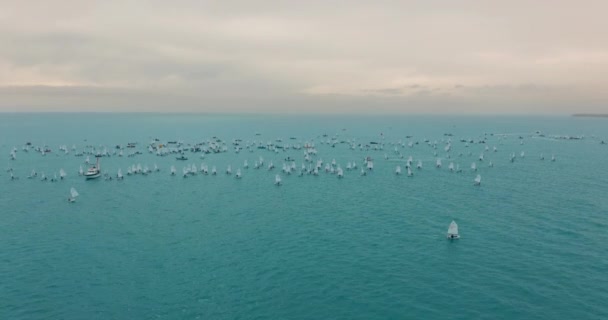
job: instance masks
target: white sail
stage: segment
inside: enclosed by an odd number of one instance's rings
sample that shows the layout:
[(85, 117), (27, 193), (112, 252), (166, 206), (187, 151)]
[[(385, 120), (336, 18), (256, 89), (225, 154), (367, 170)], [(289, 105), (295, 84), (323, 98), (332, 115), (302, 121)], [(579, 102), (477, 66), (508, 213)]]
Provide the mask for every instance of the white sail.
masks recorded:
[(478, 174), (474, 180), (475, 184), (476, 185), (480, 185), (481, 183), (481, 176)]
[(66, 177), (66, 171), (65, 173), (64, 169), (60, 169), (59, 174), (60, 172), (60, 178), (62, 179)]
[(412, 177), (413, 176), (413, 172), (412, 172), (410, 167), (407, 167), (407, 173), (408, 177)]
[(439, 168), (442, 166), (442, 162), (440, 158), (437, 158), (436, 161), (436, 167)]
[(275, 175), (275, 183), (276, 185), (280, 185), (281, 183), (281, 178), (279, 174)]
[(120, 169), (118, 169), (117, 176), (120, 180), (121, 179), (123, 178), (122, 170)]
[(452, 221), (449, 226), (448, 228), (447, 235), (448, 238), (459, 238), (458, 226), (456, 222), (454, 221)]
[(241, 168), (237, 169), (236, 174), (236, 178), (241, 178), (241, 170), (240, 169)]
[(74, 198), (78, 197), (79, 195), (79, 194), (76, 190), (76, 189), (72, 187), (70, 190), (71, 197)]
[(474, 171), (476, 171), (477, 170), (476, 165), (476, 164), (474, 161), (471, 165), (471, 169)]
[(401, 166), (397, 165), (395, 170), (395, 174), (397, 175), (401, 174)]

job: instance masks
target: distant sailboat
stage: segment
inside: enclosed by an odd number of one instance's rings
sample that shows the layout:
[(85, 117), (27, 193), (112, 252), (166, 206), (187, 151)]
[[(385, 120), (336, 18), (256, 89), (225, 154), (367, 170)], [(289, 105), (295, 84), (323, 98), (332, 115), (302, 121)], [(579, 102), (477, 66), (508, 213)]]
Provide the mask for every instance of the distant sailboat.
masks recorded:
[(117, 175), (117, 179), (120, 180), (122, 180), (124, 178), (122, 173), (121, 169), (118, 169)]
[(72, 203), (76, 201), (76, 199), (79, 195), (79, 194), (76, 190), (76, 189), (72, 187), (70, 190), (70, 197), (68, 199), (69, 202)]
[(481, 176), (478, 174), (474, 180), (474, 185), (479, 186), (481, 183)]
[(477, 171), (476, 163), (474, 161), (471, 165), (471, 169), (474, 171)]
[(281, 178), (279, 174), (275, 175), (275, 185), (279, 186), (283, 183), (282, 182)]
[(170, 169), (171, 175), (175, 175), (176, 174), (176, 170), (175, 166), (172, 165)]
[(397, 165), (395, 170), (395, 174), (398, 175), (402, 174), (401, 173), (401, 166)]
[(65, 173), (64, 169), (60, 169), (59, 173), (60, 175), (60, 179), (63, 180), (66, 176), (66, 171)]
[(442, 162), (440, 158), (437, 158), (436, 161), (436, 166), (437, 168), (441, 168), (442, 164)]
[(460, 237), (458, 230), (458, 226), (456, 222), (454, 221), (452, 221), (449, 226), (448, 229), (447, 234), (447, 238), (451, 240), (459, 239)]
[(238, 169), (237, 169), (236, 173), (235, 178), (240, 179), (242, 177), (240, 168)]
[(413, 173), (410, 167), (407, 167), (407, 175), (408, 177), (412, 177), (413, 175)]

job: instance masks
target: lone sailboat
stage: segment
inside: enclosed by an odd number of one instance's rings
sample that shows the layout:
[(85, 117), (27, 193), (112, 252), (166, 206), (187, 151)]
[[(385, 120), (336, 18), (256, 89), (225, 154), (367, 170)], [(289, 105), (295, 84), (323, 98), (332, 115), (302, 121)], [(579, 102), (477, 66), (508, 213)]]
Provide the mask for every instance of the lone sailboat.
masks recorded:
[(95, 166), (90, 167), (84, 175), (87, 181), (88, 180), (98, 178), (101, 176), (101, 173), (99, 161), (99, 159), (101, 158), (97, 157), (97, 161)]
[(456, 222), (454, 221), (452, 221), (449, 226), (447, 233), (447, 238), (451, 240), (459, 239), (460, 237), (459, 233), (458, 232), (458, 226)]
[(76, 199), (79, 195), (79, 194), (76, 190), (76, 189), (72, 187), (70, 190), (70, 195), (72, 195), (68, 198), (68, 202), (72, 203), (76, 201)]

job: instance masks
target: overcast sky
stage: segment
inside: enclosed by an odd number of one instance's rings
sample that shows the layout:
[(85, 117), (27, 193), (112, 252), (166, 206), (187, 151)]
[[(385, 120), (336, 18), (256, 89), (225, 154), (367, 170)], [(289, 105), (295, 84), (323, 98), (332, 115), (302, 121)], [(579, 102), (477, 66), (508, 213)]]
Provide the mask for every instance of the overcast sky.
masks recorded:
[(175, 1), (0, 0), (0, 111), (134, 111), (267, 112), (492, 113), (543, 113), (608, 112), (608, 1), (504, 0), (337, 1), (333, 0), (281, 1), (228, 0), (222, 1), (181, 0)]

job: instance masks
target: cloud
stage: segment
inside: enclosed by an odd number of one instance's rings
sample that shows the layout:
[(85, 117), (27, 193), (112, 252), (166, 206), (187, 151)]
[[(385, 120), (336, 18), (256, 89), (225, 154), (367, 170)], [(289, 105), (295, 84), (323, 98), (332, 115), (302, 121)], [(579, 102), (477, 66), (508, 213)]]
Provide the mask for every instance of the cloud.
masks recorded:
[(467, 0), (456, 3), (432, 1), (310, 1), (305, 3), (280, 1), (237, 1), (223, 2), (191, 1), (109, 1), (99, 2), (60, 0), (51, 2), (11, 0), (3, 4), (0, 20), (0, 85), (5, 96), (0, 98), (0, 110), (32, 110), (42, 108), (53, 110), (107, 110), (160, 111), (165, 110), (206, 111), (210, 110), (264, 112), (350, 110), (378, 110), (384, 112), (453, 112), (456, 106), (463, 112), (556, 112), (584, 111), (602, 111), (607, 100), (608, 44), (604, 40), (608, 22), (603, 16), (608, 6), (604, 1), (495, 1)]

